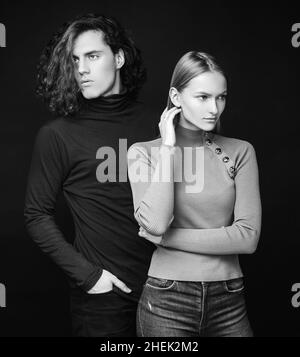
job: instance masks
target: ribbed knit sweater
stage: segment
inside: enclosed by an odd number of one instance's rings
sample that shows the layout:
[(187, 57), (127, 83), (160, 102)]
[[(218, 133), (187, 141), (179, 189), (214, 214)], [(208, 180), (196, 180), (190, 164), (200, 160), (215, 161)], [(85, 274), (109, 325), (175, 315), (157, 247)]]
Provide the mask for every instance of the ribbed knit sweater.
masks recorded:
[(261, 231), (261, 202), (260, 197), (258, 167), (254, 148), (249, 142), (199, 130), (189, 130), (179, 125), (176, 130), (176, 148), (162, 145), (161, 138), (152, 141), (136, 143), (128, 151), (129, 176), (133, 193), (135, 217), (140, 226), (152, 235), (161, 237), (157, 242), (157, 248), (153, 255), (148, 275), (159, 278), (189, 281), (214, 281), (231, 279), (243, 276), (237, 254), (250, 253), (255, 251)]

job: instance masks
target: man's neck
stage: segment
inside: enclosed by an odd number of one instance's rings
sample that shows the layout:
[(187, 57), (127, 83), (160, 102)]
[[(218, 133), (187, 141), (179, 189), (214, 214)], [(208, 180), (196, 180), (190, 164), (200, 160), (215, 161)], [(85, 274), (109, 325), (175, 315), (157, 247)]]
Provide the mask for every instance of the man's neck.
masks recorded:
[(119, 71), (116, 76), (116, 79), (111, 89), (102, 95), (104, 97), (106, 97), (112, 95), (119, 94), (123, 93), (124, 89), (120, 79)]

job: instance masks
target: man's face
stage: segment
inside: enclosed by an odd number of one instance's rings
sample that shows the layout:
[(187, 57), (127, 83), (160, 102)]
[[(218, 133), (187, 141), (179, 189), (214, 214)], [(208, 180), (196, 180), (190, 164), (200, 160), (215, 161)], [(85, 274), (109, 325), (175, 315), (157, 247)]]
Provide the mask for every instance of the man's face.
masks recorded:
[(88, 99), (96, 98), (100, 96), (107, 96), (111, 94), (116, 94), (120, 93), (121, 86), (120, 79), (120, 75), (119, 71), (124, 62), (124, 55), (121, 49), (118, 54), (113, 54), (110, 46), (106, 44), (101, 31), (88, 30), (88, 31), (82, 33), (75, 39), (73, 50), (73, 57), (75, 64), (75, 76), (83, 96)]

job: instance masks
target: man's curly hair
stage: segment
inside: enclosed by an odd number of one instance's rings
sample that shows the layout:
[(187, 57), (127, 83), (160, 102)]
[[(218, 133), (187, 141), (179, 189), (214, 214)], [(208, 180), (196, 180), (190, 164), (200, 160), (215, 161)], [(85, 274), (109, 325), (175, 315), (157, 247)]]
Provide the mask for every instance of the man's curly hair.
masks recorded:
[(89, 14), (78, 17), (72, 21), (67, 23), (54, 35), (45, 48), (42, 54), (38, 65), (37, 86), (36, 93), (41, 96), (49, 108), (52, 113), (61, 116), (73, 115), (80, 110), (80, 90), (75, 77), (75, 67), (72, 54), (74, 42), (81, 33), (91, 30), (102, 31), (104, 35), (104, 39), (115, 55), (121, 48), (124, 52), (125, 58), (125, 62), (120, 71), (121, 80), (129, 95), (135, 98), (146, 79), (146, 71), (142, 59), (140, 51), (136, 46), (131, 38), (125, 30), (115, 19), (106, 17), (104, 15)]

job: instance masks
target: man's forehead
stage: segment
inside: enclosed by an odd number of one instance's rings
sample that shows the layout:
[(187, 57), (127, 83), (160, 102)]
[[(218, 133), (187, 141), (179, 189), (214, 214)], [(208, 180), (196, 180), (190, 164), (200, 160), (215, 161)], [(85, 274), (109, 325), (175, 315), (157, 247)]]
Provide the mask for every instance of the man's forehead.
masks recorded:
[(96, 30), (88, 30), (78, 35), (74, 42), (73, 51), (74, 54), (78, 53), (79, 54), (85, 53), (93, 51), (99, 51), (104, 49), (107, 45), (104, 39), (104, 35), (103, 32)]

